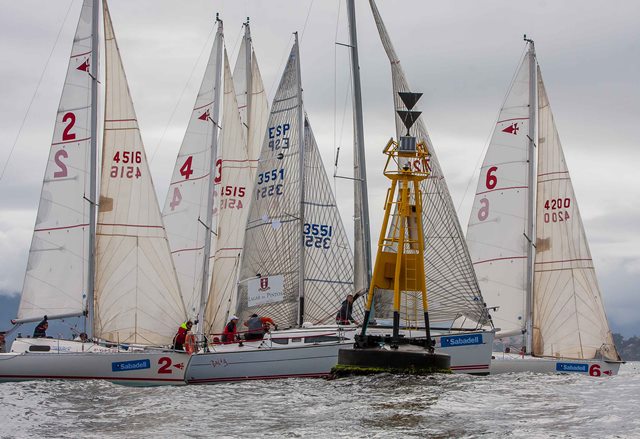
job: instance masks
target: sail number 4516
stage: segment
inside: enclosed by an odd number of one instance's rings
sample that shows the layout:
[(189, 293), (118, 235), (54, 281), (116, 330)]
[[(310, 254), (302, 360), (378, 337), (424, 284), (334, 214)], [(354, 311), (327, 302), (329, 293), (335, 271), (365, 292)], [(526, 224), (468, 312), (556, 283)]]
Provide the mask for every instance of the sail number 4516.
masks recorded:
[(140, 178), (142, 175), (139, 167), (133, 165), (142, 163), (142, 155), (141, 151), (123, 151), (116, 151), (111, 162), (117, 163), (111, 166), (110, 176), (113, 178)]

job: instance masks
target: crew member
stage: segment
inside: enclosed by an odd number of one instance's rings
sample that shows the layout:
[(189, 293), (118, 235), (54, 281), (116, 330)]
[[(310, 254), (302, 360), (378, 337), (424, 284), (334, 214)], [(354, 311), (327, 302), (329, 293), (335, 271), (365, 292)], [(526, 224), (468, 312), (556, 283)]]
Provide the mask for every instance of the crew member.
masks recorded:
[(262, 339), (265, 333), (269, 331), (272, 324), (277, 331), (277, 326), (271, 318), (267, 317), (261, 317), (257, 314), (254, 313), (244, 324), (248, 329), (247, 333), (245, 335), (245, 340), (251, 340)]
[(347, 325), (353, 323), (357, 325), (359, 323), (352, 317), (353, 305), (354, 301), (358, 299), (360, 296), (364, 295), (364, 290), (355, 294), (355, 296), (351, 294), (347, 295), (346, 299), (342, 303), (340, 308), (336, 316), (336, 324)]
[(193, 323), (190, 319), (187, 321), (182, 323), (179, 328), (176, 335), (174, 336), (173, 345), (174, 350), (183, 350), (187, 332), (191, 330)]
[(34, 338), (47, 338), (46, 331), (48, 328), (48, 319), (46, 315), (45, 315), (43, 320), (38, 324), (34, 330), (33, 337)]
[(225, 327), (221, 339), (222, 343), (234, 343), (237, 338), (237, 324), (238, 320), (239, 320), (237, 316), (233, 315)]

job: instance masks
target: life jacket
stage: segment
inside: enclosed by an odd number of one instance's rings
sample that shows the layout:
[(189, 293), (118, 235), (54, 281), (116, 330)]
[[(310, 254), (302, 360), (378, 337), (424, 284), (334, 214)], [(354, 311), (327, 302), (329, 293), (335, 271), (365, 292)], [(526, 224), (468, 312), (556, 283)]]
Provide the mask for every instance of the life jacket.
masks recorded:
[(192, 355), (196, 350), (196, 342), (194, 334), (190, 332), (187, 332), (184, 344), (184, 348), (186, 352), (190, 355)]

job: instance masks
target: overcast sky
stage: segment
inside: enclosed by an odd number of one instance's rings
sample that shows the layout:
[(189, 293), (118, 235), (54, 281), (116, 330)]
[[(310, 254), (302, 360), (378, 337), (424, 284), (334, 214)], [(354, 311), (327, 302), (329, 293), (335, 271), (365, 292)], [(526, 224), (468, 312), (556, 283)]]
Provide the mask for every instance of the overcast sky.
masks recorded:
[[(612, 329), (631, 335), (640, 331), (640, 146), (637, 129), (640, 119), (640, 2), (562, 1), (435, 1), (379, 0), (378, 4), (413, 90), (425, 93), (420, 105), (465, 230), (481, 161), (500, 106), (524, 49), (523, 33), (535, 39), (537, 53), (583, 217)], [(304, 102), (329, 174), (333, 175), (334, 147), (342, 145), (338, 174), (351, 175), (351, 120), (348, 51), (334, 42), (348, 42), (344, 0), (181, 0), (111, 0), (110, 9), (160, 201), (164, 200), (173, 165), (210, 50), (215, 12), (224, 20), (227, 49), (233, 64), (237, 55), (242, 22), (250, 15), (254, 43), (267, 91), (271, 100), (292, 43), (292, 32), (300, 31)], [(15, 148), (0, 184), (0, 294), (17, 294), (21, 288), (53, 124), (82, 0), (0, 1), (0, 168), (5, 166), (16, 137)], [(388, 182), (380, 175), (384, 160), (380, 150), (394, 133), (390, 70), (366, 0), (356, 0), (373, 236), (377, 236), (381, 224), (383, 197)], [(351, 232), (352, 188), (348, 180), (334, 180), (347, 231)]]

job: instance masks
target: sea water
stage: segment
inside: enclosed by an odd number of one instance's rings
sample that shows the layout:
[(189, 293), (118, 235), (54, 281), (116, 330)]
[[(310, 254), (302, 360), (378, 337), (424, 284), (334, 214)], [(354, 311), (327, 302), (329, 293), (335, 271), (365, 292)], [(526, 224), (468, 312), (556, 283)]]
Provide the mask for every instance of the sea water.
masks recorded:
[(383, 375), (333, 380), (301, 379), (231, 383), (201, 386), (130, 388), (97, 381), (77, 382), (47, 381), (0, 384), (0, 438), (43, 437), (145, 438), (152, 437), (250, 438), (254, 437), (313, 438), (393, 438), (422, 437), (445, 438), (505, 437), (516, 438), (640, 438), (640, 362), (622, 365), (619, 375), (611, 378), (594, 378), (577, 374), (547, 375), (526, 373), (480, 377), (464, 375), (437, 375), (426, 377)]

